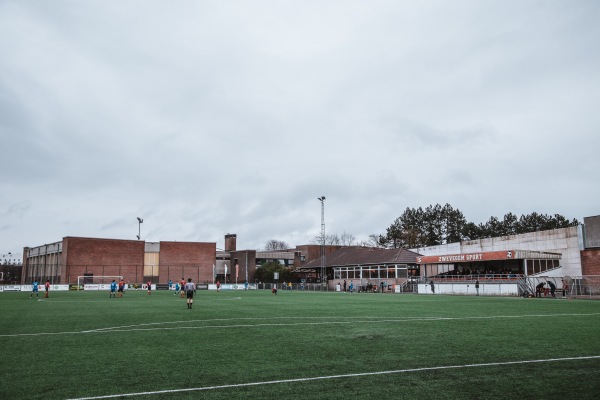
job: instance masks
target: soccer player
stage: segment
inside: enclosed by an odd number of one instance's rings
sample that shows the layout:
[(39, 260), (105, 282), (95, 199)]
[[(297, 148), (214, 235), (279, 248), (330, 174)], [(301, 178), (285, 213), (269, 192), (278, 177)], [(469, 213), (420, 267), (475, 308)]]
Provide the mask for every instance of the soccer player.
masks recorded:
[(113, 279), (110, 285), (109, 299), (110, 298), (115, 298), (116, 296), (117, 284), (115, 280)]
[(40, 299), (39, 298), (38, 289), (39, 283), (36, 281), (38, 280), (34, 280), (33, 284), (32, 282), (33, 287), (32, 292), (30, 296), (31, 299), (33, 295), (35, 292), (36, 298)]
[(46, 280), (44, 287), (45, 285), (45, 298), (48, 298), (49, 296), (49, 290), (50, 284), (49, 280)]
[(151, 288), (152, 282), (150, 281), (147, 282), (148, 290), (148, 295), (151, 295)]
[(118, 284), (118, 297), (123, 297), (124, 287), (125, 283), (123, 279), (121, 279)]
[(185, 297), (185, 287), (186, 283), (184, 279), (185, 278), (182, 278), (180, 284), (180, 297), (183, 298)]
[(174, 295), (178, 295), (180, 291), (180, 287), (179, 282), (176, 282), (175, 285), (175, 291)]
[(196, 292), (196, 285), (193, 283), (191, 278), (188, 278), (188, 282), (185, 285), (185, 290), (187, 298), (187, 308), (191, 310), (193, 302), (193, 297)]

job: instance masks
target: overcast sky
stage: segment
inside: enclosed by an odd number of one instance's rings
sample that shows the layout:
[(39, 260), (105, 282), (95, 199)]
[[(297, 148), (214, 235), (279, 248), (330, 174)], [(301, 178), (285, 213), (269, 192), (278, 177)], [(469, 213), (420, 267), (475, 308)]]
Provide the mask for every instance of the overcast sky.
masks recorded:
[(37, 246), (74, 236), (137, 240), (139, 216), (144, 219), (140, 234), (145, 241), (211, 241), (223, 249), (225, 233), (237, 233), (237, 249), (262, 249), (269, 239), (283, 240), (292, 246), (308, 243), (320, 233), (321, 204), (317, 198), (324, 194), (326, 233), (350, 233), (359, 241), (383, 232), (406, 209), (449, 203), (471, 222), (480, 223), (507, 214), (558, 213), (572, 220), (600, 214), (600, 3), (596, 0), (502, 0), (402, 1), (398, 0), (208, 1), (14, 1), (0, 0), (0, 253), (21, 253), (24, 246)]

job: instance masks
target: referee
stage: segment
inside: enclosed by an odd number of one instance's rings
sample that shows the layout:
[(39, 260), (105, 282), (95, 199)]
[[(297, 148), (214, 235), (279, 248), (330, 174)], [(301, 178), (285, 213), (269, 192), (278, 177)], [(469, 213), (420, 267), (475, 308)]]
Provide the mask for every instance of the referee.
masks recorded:
[(188, 278), (188, 282), (185, 285), (185, 289), (187, 300), (187, 307), (188, 309), (192, 309), (193, 299), (193, 297), (196, 292), (196, 285), (193, 283), (191, 278)]

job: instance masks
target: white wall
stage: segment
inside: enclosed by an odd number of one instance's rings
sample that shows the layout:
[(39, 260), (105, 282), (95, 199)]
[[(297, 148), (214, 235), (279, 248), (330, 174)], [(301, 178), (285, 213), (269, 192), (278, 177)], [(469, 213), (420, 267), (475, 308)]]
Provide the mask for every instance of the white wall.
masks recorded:
[[(418, 284), (418, 294), (435, 295), (441, 294), (464, 295), (476, 295), (476, 290), (473, 283), (439, 283), (435, 282), (435, 294), (431, 293), (431, 288), (429, 284)], [(499, 296), (518, 296), (518, 287), (517, 283), (511, 284), (504, 283), (500, 284), (490, 283), (480, 283), (479, 292), (480, 296), (490, 295)]]

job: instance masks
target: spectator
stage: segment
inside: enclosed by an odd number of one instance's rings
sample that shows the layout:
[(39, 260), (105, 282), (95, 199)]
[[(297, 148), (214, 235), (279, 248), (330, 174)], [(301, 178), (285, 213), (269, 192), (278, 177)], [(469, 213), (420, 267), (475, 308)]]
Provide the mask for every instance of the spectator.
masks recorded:
[(536, 287), (536, 297), (542, 297), (542, 295), (541, 295), (544, 290), (545, 283), (544, 282), (540, 282)]
[(566, 277), (562, 279), (563, 291), (563, 297), (565, 297), (569, 289), (569, 282)]

